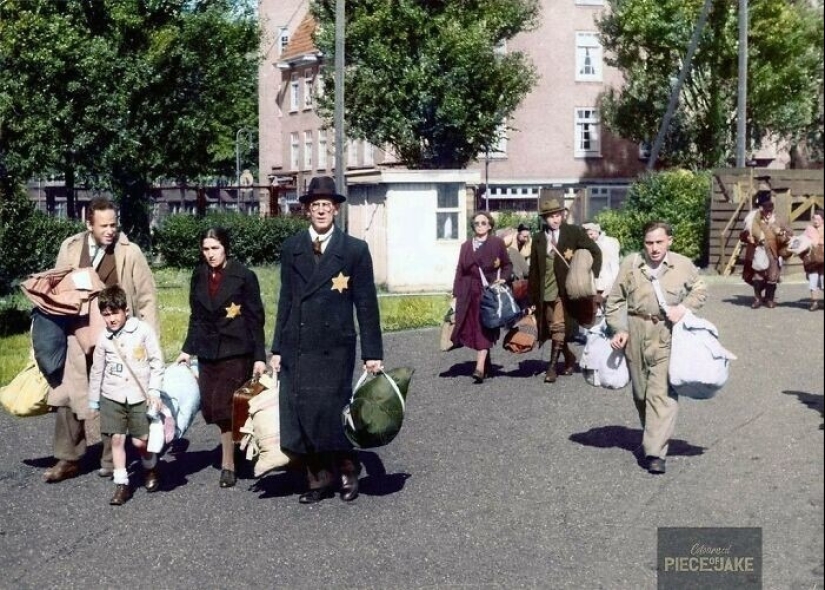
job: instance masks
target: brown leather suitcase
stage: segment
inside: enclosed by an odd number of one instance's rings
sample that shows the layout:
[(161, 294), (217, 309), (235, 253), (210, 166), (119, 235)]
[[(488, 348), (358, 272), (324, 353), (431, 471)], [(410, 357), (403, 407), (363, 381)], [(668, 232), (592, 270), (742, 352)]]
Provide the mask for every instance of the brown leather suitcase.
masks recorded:
[(249, 400), (266, 389), (259, 381), (256, 377), (248, 381), (233, 393), (233, 406), (232, 425), (233, 441), (237, 443), (241, 442), (243, 436), (240, 432), (240, 428), (246, 423), (248, 417), (249, 405)]

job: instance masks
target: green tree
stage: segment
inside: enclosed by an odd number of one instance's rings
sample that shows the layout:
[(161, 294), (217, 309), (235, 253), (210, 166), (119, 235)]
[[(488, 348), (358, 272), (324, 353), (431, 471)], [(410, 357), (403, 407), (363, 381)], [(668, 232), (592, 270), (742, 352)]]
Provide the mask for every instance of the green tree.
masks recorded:
[(673, 229), (674, 239), (672, 249), (690, 258), (702, 266), (706, 262), (708, 234), (708, 205), (710, 197), (711, 177), (707, 172), (696, 173), (677, 169), (646, 174), (630, 186), (625, 202), (619, 210), (604, 210), (596, 216), (596, 220), (607, 234), (617, 238), (622, 246), (622, 252), (626, 254), (641, 250), (643, 246), (643, 227), (650, 221), (661, 221), (669, 223)]
[[(538, 0), (469, 0), (458, 2), (439, 0), (401, 0), (390, 2), (383, 0), (348, 0), (347, 10), (345, 106), (348, 136), (367, 140), (377, 146), (389, 146), (406, 166), (416, 169), (462, 168), (495, 145), (503, 130), (502, 124), (536, 83), (536, 72), (524, 53), (500, 51), (508, 39), (535, 26), (539, 15)], [(332, 65), (335, 53), (334, 32), (335, 1), (316, 0), (311, 7), (321, 25), (315, 42)], [(324, 79), (325, 91), (319, 100), (319, 111), (331, 126), (334, 103), (333, 68), (328, 67)]]
[(257, 128), (256, 52), (259, 46), (259, 27), (250, 0), (6, 0), (0, 4), (0, 152), (5, 152), (8, 171), (20, 181), (36, 175), (62, 174), (70, 196), (76, 179), (93, 186), (112, 188), (121, 202), (122, 222), (128, 232), (139, 236), (147, 230), (144, 197), (146, 187), (157, 177), (189, 178), (210, 174), (234, 175), (234, 140), (238, 127)]
[[(809, 149), (821, 151), (821, 102), (823, 78), (823, 20), (820, 0), (818, 12), (809, 2), (790, 2), (786, 0), (750, 0), (748, 129), (750, 145), (754, 149), (764, 140), (784, 140), (793, 145), (807, 142)], [(701, 10), (705, 0), (609, 0), (609, 8), (598, 23), (608, 63), (622, 71), (625, 85), (607, 92), (602, 103), (604, 121), (615, 134), (640, 142), (652, 142), (657, 133)], [(736, 1), (715, 0), (680, 98), (679, 106), (667, 135), (662, 154), (663, 163), (694, 168), (708, 168), (725, 164), (735, 154), (738, 71), (738, 14)]]

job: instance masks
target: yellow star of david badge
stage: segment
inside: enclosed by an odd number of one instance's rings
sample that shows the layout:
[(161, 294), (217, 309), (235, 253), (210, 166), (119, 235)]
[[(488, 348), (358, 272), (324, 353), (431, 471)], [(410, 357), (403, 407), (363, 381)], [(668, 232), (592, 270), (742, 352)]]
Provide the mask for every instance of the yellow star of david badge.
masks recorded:
[(226, 318), (233, 319), (241, 315), (241, 305), (236, 304), (231, 302), (230, 306), (225, 308), (227, 313), (226, 314)]
[(331, 290), (336, 290), (340, 293), (343, 293), (344, 290), (348, 289), (348, 285), (350, 277), (344, 275), (342, 271), (338, 273), (340, 274), (332, 279), (332, 285)]
[(564, 255), (565, 259), (569, 261), (572, 259), (573, 255), (574, 254), (572, 249), (567, 249), (564, 253)]
[(139, 345), (134, 348), (132, 355), (134, 359), (138, 361), (142, 361), (146, 359), (147, 355), (147, 351), (143, 345)]

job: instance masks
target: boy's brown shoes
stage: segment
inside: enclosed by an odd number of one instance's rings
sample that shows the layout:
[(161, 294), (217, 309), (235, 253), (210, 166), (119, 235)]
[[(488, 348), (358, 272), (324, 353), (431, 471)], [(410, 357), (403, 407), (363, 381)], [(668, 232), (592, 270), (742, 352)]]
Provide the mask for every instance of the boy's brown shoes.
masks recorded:
[(129, 500), (132, 496), (132, 492), (130, 486), (127, 484), (117, 484), (115, 489), (115, 493), (110, 501), (110, 505), (118, 506), (122, 505)]

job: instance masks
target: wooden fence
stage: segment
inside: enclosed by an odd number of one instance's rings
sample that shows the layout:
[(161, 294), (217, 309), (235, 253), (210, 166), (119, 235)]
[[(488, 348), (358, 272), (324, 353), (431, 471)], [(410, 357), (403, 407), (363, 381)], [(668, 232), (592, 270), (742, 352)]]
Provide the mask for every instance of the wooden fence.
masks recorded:
[[(721, 274), (728, 275), (738, 272), (742, 261), (743, 249), (738, 239), (746, 216), (755, 207), (754, 198), (758, 190), (770, 190), (773, 194), (777, 216), (789, 224), (795, 235), (799, 235), (810, 222), (812, 212), (816, 208), (823, 208), (823, 184), (825, 177), (822, 170), (726, 169), (714, 171), (711, 192), (711, 202), (709, 242), (709, 266)], [(784, 274), (802, 273), (801, 260), (795, 256), (785, 262)]]

